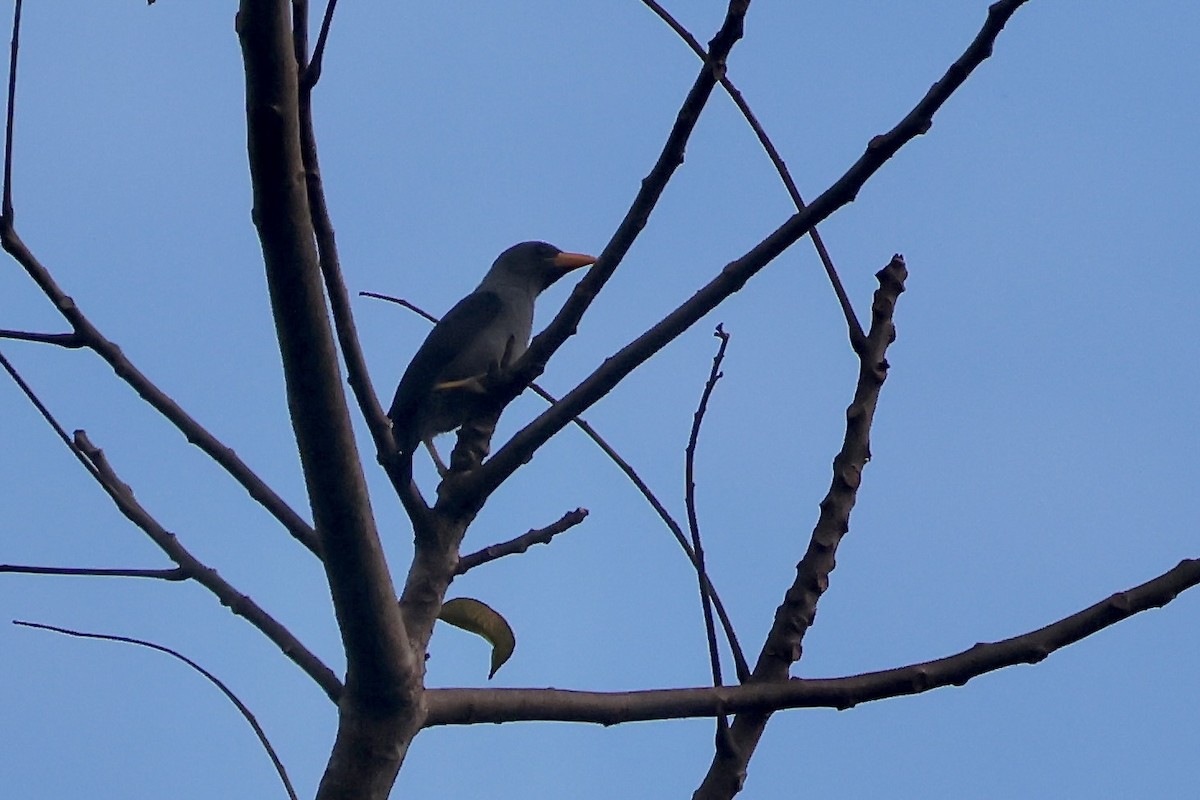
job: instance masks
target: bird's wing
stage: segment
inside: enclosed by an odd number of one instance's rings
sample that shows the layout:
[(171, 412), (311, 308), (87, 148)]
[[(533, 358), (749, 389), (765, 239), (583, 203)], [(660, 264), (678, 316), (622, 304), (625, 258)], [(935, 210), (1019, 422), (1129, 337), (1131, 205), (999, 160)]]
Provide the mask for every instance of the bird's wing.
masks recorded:
[(443, 368), (468, 346), (500, 313), (502, 303), (497, 295), (488, 291), (477, 291), (460, 300), (435, 326), (416, 353), (402, 376), (388, 414), (397, 428), (417, 410), (420, 404), (431, 392)]

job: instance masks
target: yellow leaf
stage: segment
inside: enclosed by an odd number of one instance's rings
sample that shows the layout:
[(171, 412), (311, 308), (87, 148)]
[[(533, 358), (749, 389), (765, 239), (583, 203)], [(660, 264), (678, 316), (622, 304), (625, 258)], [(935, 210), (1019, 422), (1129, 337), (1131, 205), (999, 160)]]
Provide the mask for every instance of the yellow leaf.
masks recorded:
[(470, 598), (455, 598), (444, 602), (438, 618), (449, 624), (479, 635), (492, 645), (491, 669), (487, 678), (491, 679), (502, 665), (510, 658), (515, 648), (515, 637), (511, 628), (505, 619), (496, 611), (481, 601)]

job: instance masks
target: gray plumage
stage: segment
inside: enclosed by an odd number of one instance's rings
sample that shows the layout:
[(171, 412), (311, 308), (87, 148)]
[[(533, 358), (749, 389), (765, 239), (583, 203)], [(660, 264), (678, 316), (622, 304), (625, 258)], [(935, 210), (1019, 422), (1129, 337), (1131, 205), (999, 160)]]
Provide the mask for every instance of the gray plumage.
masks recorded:
[(437, 461), (441, 462), (432, 446), (432, 436), (458, 428), (469, 418), (483, 392), (482, 378), (508, 368), (526, 350), (531, 334), (536, 296), (569, 271), (595, 262), (594, 257), (564, 252), (544, 242), (524, 242), (508, 249), (498, 257), (477, 288), (456, 304), (430, 332), (403, 374), (388, 413), (400, 451), (411, 456), (418, 442), (425, 441)]

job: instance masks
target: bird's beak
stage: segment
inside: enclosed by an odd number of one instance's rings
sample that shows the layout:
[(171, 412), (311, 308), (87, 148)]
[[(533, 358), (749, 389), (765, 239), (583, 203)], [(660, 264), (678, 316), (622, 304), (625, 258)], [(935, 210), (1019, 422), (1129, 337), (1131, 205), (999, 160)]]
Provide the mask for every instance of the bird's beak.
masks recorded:
[(593, 256), (575, 253), (561, 252), (553, 258), (553, 265), (560, 270), (562, 274), (581, 267), (588, 266), (596, 262), (597, 259)]

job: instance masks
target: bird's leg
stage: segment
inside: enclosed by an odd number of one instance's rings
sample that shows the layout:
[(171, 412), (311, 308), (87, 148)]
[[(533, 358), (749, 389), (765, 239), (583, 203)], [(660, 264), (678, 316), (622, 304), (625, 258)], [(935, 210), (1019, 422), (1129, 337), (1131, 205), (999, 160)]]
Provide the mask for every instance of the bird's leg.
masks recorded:
[(447, 466), (434, 445), (432, 437), (426, 437), (423, 442), (434, 462), (440, 477), (444, 478), (448, 474), (449, 470)]

